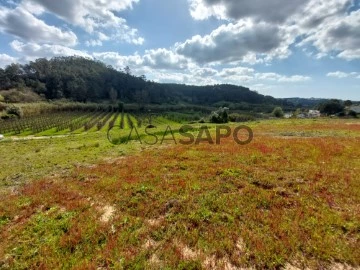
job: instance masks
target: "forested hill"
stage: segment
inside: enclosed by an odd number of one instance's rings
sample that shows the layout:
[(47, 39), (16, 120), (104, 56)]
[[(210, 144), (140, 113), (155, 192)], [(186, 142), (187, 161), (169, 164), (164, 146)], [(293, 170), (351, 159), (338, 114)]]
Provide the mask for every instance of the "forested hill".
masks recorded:
[(272, 97), (259, 94), (244, 87), (229, 85), (199, 86), (193, 86), (174, 84), (163, 84), (147, 81), (145, 76), (136, 77), (131, 74), (130, 68), (126, 67), (123, 71), (119, 71), (98, 61), (77, 57), (58, 57), (50, 60), (44, 59), (38, 59), (25, 65), (13, 64), (8, 66), (4, 69), (0, 69), (0, 90), (22, 91), (26, 88), (44, 98), (52, 100), (65, 98), (71, 100), (84, 102), (89, 101), (96, 102), (104, 100), (119, 100), (127, 102), (156, 103), (154, 104), (184, 102), (196, 104), (212, 104), (223, 101), (228, 102), (241, 102), (255, 104), (282, 104), (283, 102)]

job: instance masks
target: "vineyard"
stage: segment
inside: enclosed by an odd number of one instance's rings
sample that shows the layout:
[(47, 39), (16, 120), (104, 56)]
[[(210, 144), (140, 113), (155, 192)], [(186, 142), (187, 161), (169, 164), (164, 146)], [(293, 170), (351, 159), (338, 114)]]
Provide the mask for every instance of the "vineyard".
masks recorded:
[(106, 131), (117, 126), (121, 129), (130, 129), (134, 127), (140, 128), (145, 125), (154, 124), (152, 125), (174, 124), (180, 122), (175, 120), (172, 116), (166, 114), (160, 115), (153, 115), (149, 116), (142, 114), (130, 114), (123, 111), (121, 112), (111, 109), (107, 110), (57, 112), (42, 115), (25, 117), (24, 118), (8, 120), (0, 120), (0, 134), (4, 134), (6, 137), (13, 136), (27, 136), (31, 135), (36, 136), (52, 136), (68, 134), (78, 134), (84, 132)]

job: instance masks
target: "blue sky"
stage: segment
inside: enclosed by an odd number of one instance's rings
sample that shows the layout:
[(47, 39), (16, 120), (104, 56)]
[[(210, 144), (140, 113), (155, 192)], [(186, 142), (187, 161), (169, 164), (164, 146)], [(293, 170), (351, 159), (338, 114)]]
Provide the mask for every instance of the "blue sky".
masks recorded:
[(149, 80), (202, 85), (208, 84), (227, 83), (246, 86), (261, 93), (279, 97), (318, 97), (360, 100), (360, 0), (205, 0), (64, 0), (60, 1), (46, 0), (0, 0), (0, 66), (3, 67), (12, 62), (24, 63), (42, 57), (78, 55), (100, 60), (120, 70), (129, 65), (134, 75), (145, 75)]

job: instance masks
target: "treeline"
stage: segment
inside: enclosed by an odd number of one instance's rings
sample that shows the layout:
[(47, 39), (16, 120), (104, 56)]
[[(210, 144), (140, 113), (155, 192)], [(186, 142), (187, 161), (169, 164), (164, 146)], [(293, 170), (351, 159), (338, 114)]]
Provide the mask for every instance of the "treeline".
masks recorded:
[(217, 85), (203, 86), (192, 86), (181, 84), (163, 84), (162, 87), (164, 86), (168, 93), (176, 99), (174, 100), (184, 100), (190, 103), (201, 104), (214, 104), (222, 101), (236, 103), (242, 102), (254, 104), (278, 104), (283, 102), (274, 98), (270, 96), (265, 96), (260, 94), (245, 87), (232, 85), (228, 84)]
[(29, 88), (39, 95), (49, 100), (66, 99), (82, 102), (97, 102), (101, 100), (129, 97), (137, 90), (145, 88), (146, 83), (143, 79), (124, 72), (120, 72), (98, 61), (77, 57), (58, 57), (50, 60), (42, 58), (24, 65), (14, 64), (9, 65), (4, 69), (0, 69), (0, 89), (4, 90)]
[(193, 86), (174, 84), (163, 84), (147, 81), (144, 75), (139, 77), (132, 75), (129, 66), (120, 71), (116, 70), (112, 67), (106, 65), (102, 62), (80, 57), (59, 57), (49, 60), (42, 58), (24, 65), (16, 64), (11, 64), (4, 69), (0, 69), (0, 89), (3, 95), (8, 102), (15, 102), (10, 100), (14, 93), (6, 95), (6, 91), (31, 91), (44, 99), (51, 100), (66, 99), (79, 102), (97, 102), (107, 100), (114, 102), (119, 101), (127, 103), (137, 103), (140, 108), (147, 104), (169, 104), (188, 103), (202, 105), (211, 105), (223, 101), (235, 103), (243, 103), (291, 106), (290, 102), (278, 100), (272, 97), (262, 95), (247, 88), (233, 85)]
[(308, 109), (317, 108), (319, 105), (320, 104), (325, 102), (329, 100), (327, 99), (315, 98), (283, 98), (279, 100), (281, 100), (286, 103), (293, 104), (295, 107), (300, 108), (306, 108)]

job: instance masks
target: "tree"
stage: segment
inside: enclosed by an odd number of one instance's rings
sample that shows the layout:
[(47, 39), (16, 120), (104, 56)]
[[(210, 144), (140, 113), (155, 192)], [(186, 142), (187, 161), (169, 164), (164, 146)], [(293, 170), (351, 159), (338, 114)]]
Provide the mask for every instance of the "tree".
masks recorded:
[(293, 114), (293, 118), (297, 118), (299, 114), (300, 116), (301, 113), (301, 109), (299, 108), (297, 108), (295, 112)]
[(123, 112), (124, 110), (124, 103), (123, 102), (119, 102), (118, 105), (118, 110), (119, 112)]
[(281, 107), (278, 107), (274, 108), (274, 109), (272, 113), (275, 117), (280, 118), (282, 118), (284, 115), (283, 109)]
[(145, 75), (141, 75), (140, 77), (145, 83), (147, 80)]
[(345, 106), (348, 107), (352, 106), (353, 104), (351, 100), (346, 100), (344, 103)]
[(337, 100), (333, 99), (320, 104), (319, 108), (320, 112), (326, 114), (331, 115), (343, 112), (344, 110), (344, 106), (340, 100)]
[(126, 75), (130, 76), (131, 74), (131, 70), (129, 66), (126, 66), (124, 69)]
[(41, 81), (43, 81), (46, 76), (51, 72), (51, 62), (45, 58), (40, 58), (36, 60), (34, 61), (36, 62), (30, 62), (28, 66), (29, 66), (29, 69), (27, 70), (33, 70), (35, 77)]
[(4, 71), (4, 79), (8, 84), (6, 88), (8, 89), (11, 88), (15, 88), (19, 86), (23, 86), (23, 82), (24, 84), (22, 77), (23, 73), (22, 66), (18, 64), (11, 64), (6, 67)]
[(10, 80), (14, 81), (18, 81), (20, 77), (21, 73), (22, 75), (21, 66), (18, 64), (11, 64), (5, 68), (5, 73), (10, 79)]
[[(191, 103), (198, 105), (206, 105), (218, 107), (230, 105), (235, 106), (237, 110), (270, 111), (276, 106), (289, 107), (286, 103), (269, 96), (265, 96), (250, 90), (249, 88), (227, 84), (208, 86), (194, 86), (175, 84), (162, 84), (148, 81), (145, 76), (134, 76), (129, 67), (125, 67), (121, 72), (101, 62), (79, 57), (73, 56), (71, 57), (56, 57), (49, 60), (41, 58), (24, 65), (18, 65), (14, 64), (0, 70), (0, 89), (7, 90), (14, 88), (18, 89), (23, 86), (48, 99), (58, 99), (65, 98), (70, 100), (99, 102), (107, 99), (114, 102), (117, 98), (124, 102), (138, 102), (141, 108), (147, 103), (160, 104), (168, 104)], [(119, 93), (116, 99), (114, 93), (110, 94), (111, 87)]]
[(76, 101), (84, 101), (87, 99), (86, 92), (87, 92), (86, 87), (85, 81), (81, 78), (74, 77), (67, 85), (67, 88), (70, 94), (70, 97)]
[(213, 123), (228, 123), (229, 121), (228, 111), (229, 109), (225, 107), (221, 108), (218, 109), (218, 110), (211, 113), (210, 117), (210, 121)]
[(352, 117), (357, 118), (357, 113), (355, 111), (351, 110), (350, 110), (348, 114), (348, 115)]
[(111, 87), (109, 91), (109, 96), (110, 100), (113, 104), (116, 103), (117, 97), (118, 99), (118, 94), (116, 90), (112, 87)]
[(135, 100), (138, 104), (140, 110), (144, 110), (145, 108), (145, 104), (147, 104), (149, 99), (148, 91), (144, 89), (140, 91), (136, 91), (134, 97)]

